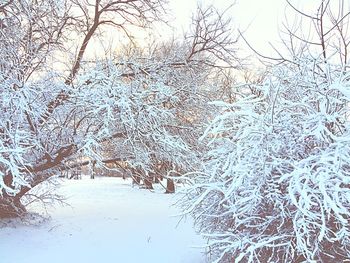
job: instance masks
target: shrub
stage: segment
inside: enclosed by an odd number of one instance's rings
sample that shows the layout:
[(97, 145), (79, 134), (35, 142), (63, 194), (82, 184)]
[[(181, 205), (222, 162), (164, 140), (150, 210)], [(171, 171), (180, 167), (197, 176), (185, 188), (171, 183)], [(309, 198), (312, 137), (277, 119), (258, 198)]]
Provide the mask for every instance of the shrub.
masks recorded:
[(204, 168), (199, 174), (186, 176), (189, 183), (183, 203), (186, 213), (194, 214), (196, 227), (208, 238), (209, 251), (214, 262), (297, 262), (308, 261), (339, 262), (350, 257), (349, 247), (350, 191), (350, 140), (349, 127), (350, 74), (341, 68), (321, 60), (306, 58), (299, 58), (295, 63), (275, 67), (263, 84), (255, 87), (255, 93), (248, 92), (243, 86), (241, 91), (242, 97), (232, 104), (216, 102), (221, 112), (211, 123), (202, 139), (209, 143), (209, 149), (204, 158)]

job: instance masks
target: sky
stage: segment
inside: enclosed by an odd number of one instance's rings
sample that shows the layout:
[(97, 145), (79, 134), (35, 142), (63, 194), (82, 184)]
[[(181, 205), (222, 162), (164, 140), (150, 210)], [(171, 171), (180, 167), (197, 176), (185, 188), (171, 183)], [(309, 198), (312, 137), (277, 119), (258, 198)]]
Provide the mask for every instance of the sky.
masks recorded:
[[(286, 2), (283, 0), (236, 0), (236, 3), (232, 6), (230, 14), (234, 22), (234, 26), (244, 32), (244, 35), (249, 42), (253, 43), (254, 47), (255, 48), (264, 52), (270, 53), (271, 49), (269, 42), (275, 43), (279, 40), (278, 28), (280, 23), (284, 17)], [(208, 4), (213, 3), (216, 7), (224, 9), (235, 2), (232, 0), (215, 0), (210, 1), (200, 0), (170, 0), (170, 8), (172, 9), (175, 18), (174, 23), (179, 31), (185, 30), (190, 22), (191, 15), (194, 11), (198, 2), (204, 4)]]
[[(211, 4), (220, 9), (225, 9), (230, 5), (234, 4), (228, 13), (232, 18), (234, 28), (244, 32), (244, 36), (254, 48), (255, 50), (264, 55), (269, 56), (274, 54), (271, 44), (277, 46), (280, 41), (279, 30), (281, 23), (285, 18), (286, 4), (285, 0), (169, 0), (169, 5), (168, 10), (170, 15), (167, 15), (169, 22), (174, 28), (166, 27), (162, 24), (149, 34), (150, 40), (146, 32), (138, 29), (133, 32), (139, 44), (146, 43), (161, 39), (165, 40), (174, 37), (182, 36), (188, 29), (191, 22), (192, 15), (195, 11), (197, 4), (205, 6)], [(118, 49), (123, 39), (128, 39), (121, 33), (120, 38), (116, 38), (114, 34), (109, 34), (110, 39), (106, 41), (106, 35), (100, 43), (107, 43), (105, 48), (108, 49), (108, 45), (114, 46), (111, 50)], [(252, 50), (241, 40), (239, 47), (243, 54), (252, 54)], [(95, 49), (91, 53), (100, 53), (103, 48)], [(290, 0), (294, 3), (298, 3), (302, 0)]]

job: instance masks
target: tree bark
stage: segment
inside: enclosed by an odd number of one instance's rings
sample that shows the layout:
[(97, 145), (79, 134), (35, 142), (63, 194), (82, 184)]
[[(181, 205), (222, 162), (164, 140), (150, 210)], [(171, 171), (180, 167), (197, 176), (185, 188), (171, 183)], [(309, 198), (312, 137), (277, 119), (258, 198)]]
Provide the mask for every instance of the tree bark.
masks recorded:
[(154, 178), (154, 183), (156, 184), (160, 183), (160, 179), (158, 175), (155, 175)]
[[(2, 195), (0, 199), (0, 218), (9, 218), (22, 216), (25, 214), (26, 210), (24, 206), (20, 203), (21, 192), (14, 196), (12, 196), (8, 195), (3, 189), (2, 194)], [(4, 182), (7, 187), (12, 188), (13, 177), (12, 174), (8, 174), (3, 177)]]
[(141, 177), (136, 171), (134, 168), (131, 168), (132, 178), (133, 184), (140, 185), (141, 181)]
[(26, 214), (26, 210), (24, 206), (22, 205), (20, 201), (16, 196), (12, 197), (13, 196), (8, 196), (0, 199), (0, 218), (9, 218), (20, 217)]
[(155, 189), (153, 187), (152, 181), (153, 177), (149, 175), (150, 176), (145, 176), (144, 180), (142, 181), (144, 181), (145, 189), (153, 189), (151, 190)]
[(166, 193), (175, 193), (175, 185), (173, 179), (171, 179), (167, 178), (167, 185), (165, 194)]

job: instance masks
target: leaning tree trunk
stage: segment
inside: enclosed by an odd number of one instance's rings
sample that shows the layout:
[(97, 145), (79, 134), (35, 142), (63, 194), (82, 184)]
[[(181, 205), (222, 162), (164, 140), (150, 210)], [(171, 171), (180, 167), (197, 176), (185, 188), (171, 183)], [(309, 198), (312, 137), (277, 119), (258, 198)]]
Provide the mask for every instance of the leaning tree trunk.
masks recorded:
[[(26, 213), (26, 209), (25, 208), (21, 203), (20, 198), (22, 194), (20, 191), (17, 195), (13, 196), (8, 195), (3, 189), (2, 194), (0, 197), (0, 218), (7, 218), (18, 217), (22, 216)], [(9, 175), (4, 176), (4, 182), (7, 186), (11, 188), (12, 183), (13, 179), (12, 175), (8, 174)]]
[(161, 183), (162, 179), (163, 181), (163, 176), (161, 174), (157, 173), (155, 173), (154, 179), (154, 183), (157, 183), (155, 184), (160, 183)]
[(24, 206), (22, 205), (20, 201), (16, 196), (12, 197), (13, 196), (9, 196), (5, 197), (1, 197), (0, 200), (0, 218), (6, 218), (21, 217), (26, 214), (26, 210)]
[(141, 183), (141, 177), (136, 170), (137, 169), (131, 168), (131, 174), (132, 172), (131, 178), (132, 176), (133, 185), (136, 184), (136, 185), (140, 185)]
[(145, 189), (153, 189), (151, 190), (155, 189), (153, 187), (152, 181), (153, 183), (153, 175), (151, 172), (150, 174), (145, 176), (143, 182), (144, 180)]
[(154, 182), (155, 184), (159, 184), (160, 182), (160, 180), (157, 174), (154, 178)]

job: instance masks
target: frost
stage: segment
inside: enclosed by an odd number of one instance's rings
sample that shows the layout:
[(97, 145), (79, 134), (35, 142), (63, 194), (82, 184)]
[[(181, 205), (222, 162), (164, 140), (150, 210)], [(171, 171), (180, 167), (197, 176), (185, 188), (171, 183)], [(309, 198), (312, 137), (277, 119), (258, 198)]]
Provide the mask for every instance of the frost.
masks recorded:
[[(187, 197), (183, 199), (184, 213), (191, 213), (196, 219), (197, 228), (208, 238), (213, 262), (292, 262), (298, 258), (310, 262), (324, 258), (326, 253), (341, 259), (349, 258), (350, 238), (349, 228), (350, 210), (350, 191), (349, 186), (350, 172), (350, 136), (349, 107), (347, 107), (349, 83), (340, 70), (328, 71), (329, 76), (315, 74), (311, 71), (307, 74), (283, 65), (277, 67), (262, 86), (256, 89), (265, 91), (258, 95), (249, 93), (233, 103), (213, 102), (218, 108), (219, 113), (212, 121), (201, 138), (210, 147), (205, 156), (203, 171), (196, 176), (189, 174), (187, 179), (191, 183), (183, 194)], [(315, 83), (322, 83), (319, 88)]]

